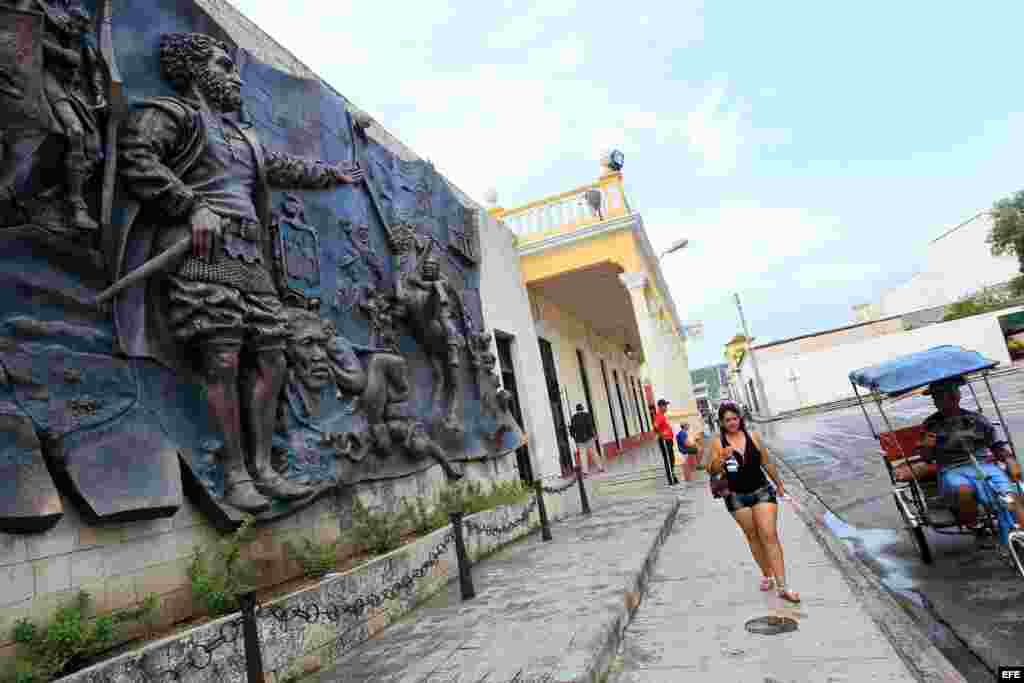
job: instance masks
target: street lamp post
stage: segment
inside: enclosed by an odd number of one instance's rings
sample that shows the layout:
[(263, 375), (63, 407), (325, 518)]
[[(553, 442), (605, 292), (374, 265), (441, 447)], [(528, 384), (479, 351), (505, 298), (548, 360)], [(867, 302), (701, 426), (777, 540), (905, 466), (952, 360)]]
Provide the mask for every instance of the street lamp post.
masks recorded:
[(689, 242), (688, 238), (681, 238), (668, 247), (667, 249), (663, 251), (659, 258), (659, 260), (669, 254), (687, 247)]
[(753, 346), (751, 343), (751, 337), (743, 311), (740, 300), (739, 294), (735, 292), (734, 296), (743, 329), (747, 342), (747, 351), (749, 354), (757, 385), (757, 390), (761, 397), (763, 404), (763, 412), (770, 418), (772, 414), (768, 404), (767, 398)]

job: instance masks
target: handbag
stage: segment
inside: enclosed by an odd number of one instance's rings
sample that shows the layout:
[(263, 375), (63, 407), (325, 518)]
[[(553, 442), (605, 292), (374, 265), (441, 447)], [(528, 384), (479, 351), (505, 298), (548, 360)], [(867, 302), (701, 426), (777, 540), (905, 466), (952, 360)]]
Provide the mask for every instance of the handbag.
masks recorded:
[[(709, 473), (709, 484), (711, 493), (714, 498), (722, 498), (727, 497), (731, 493), (728, 480), (724, 473), (716, 475)], [(719, 436), (723, 447), (727, 445), (724, 433)]]
[(723, 498), (728, 496), (732, 492), (730, 492), (727, 478), (723, 475), (711, 475), (709, 481), (711, 493), (714, 498)]

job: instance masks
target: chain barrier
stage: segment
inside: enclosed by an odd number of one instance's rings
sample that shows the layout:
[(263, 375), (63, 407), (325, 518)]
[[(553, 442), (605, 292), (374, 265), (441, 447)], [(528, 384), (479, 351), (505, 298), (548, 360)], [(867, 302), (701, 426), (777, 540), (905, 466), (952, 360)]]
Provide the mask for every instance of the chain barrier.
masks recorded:
[(425, 577), (447, 551), (449, 545), (454, 539), (454, 532), (448, 531), (438, 545), (431, 550), (427, 559), (419, 566), (378, 593), (372, 592), (365, 596), (360, 596), (352, 600), (331, 602), (323, 608), (315, 602), (309, 602), (300, 606), (285, 608), (276, 607), (269, 610), (270, 615), (286, 628), (288, 621), (296, 618), (309, 623), (318, 622), (322, 616), (336, 625), (342, 621), (342, 615), (361, 616), (368, 607), (378, 607), (386, 601), (396, 599), (401, 592), (410, 590), (418, 579)]
[(550, 487), (542, 486), (542, 490), (546, 493), (551, 495), (564, 493), (578, 484), (576, 480), (577, 479), (573, 478), (560, 487)]
[(141, 680), (155, 683), (159, 681), (183, 681), (189, 668), (200, 672), (207, 669), (213, 661), (214, 653), (222, 647), (233, 644), (241, 640), (243, 627), (243, 618), (239, 616), (231, 621), (226, 622), (219, 627), (217, 636), (201, 643), (194, 643), (186, 649), (180, 661), (172, 667), (153, 671), (141, 665), (139, 660), (130, 661), (124, 669), (111, 668), (105, 671), (95, 671), (85, 675), (84, 679), (90, 683), (116, 683), (126, 677), (131, 678), (132, 674), (137, 674)]
[[(394, 600), (404, 591), (410, 590), (418, 579), (425, 577), (447, 551), (454, 538), (454, 531), (449, 530), (423, 563), (378, 593), (373, 592), (348, 601), (332, 601), (325, 605), (313, 600), (291, 607), (271, 607), (262, 609), (286, 629), (290, 621), (298, 619), (307, 623), (317, 623), (323, 618), (339, 626), (344, 615), (361, 616), (368, 607), (379, 607), (387, 600)], [(185, 651), (183, 658), (173, 668), (161, 670), (155, 678), (151, 672), (138, 668), (144, 680), (151, 681), (155, 679), (175, 681), (183, 680), (188, 669), (202, 671), (210, 667), (216, 651), (225, 646), (234, 644), (242, 639), (243, 617), (239, 616), (221, 625), (216, 636), (202, 643), (195, 643)], [(484, 525), (467, 520), (462, 523), (469, 530), (491, 536), (501, 536), (526, 523), (530, 515), (537, 508), (538, 500), (535, 496), (532, 501), (518, 518), (498, 526)], [(112, 672), (92, 673), (86, 679), (93, 683), (114, 683)]]
[(511, 531), (525, 523), (534, 509), (536, 508), (538, 501), (535, 496), (531, 503), (524, 510), (520, 517), (505, 524), (499, 526), (483, 525), (466, 519), (463, 523), (466, 528), (472, 531), (494, 537), (501, 536)]

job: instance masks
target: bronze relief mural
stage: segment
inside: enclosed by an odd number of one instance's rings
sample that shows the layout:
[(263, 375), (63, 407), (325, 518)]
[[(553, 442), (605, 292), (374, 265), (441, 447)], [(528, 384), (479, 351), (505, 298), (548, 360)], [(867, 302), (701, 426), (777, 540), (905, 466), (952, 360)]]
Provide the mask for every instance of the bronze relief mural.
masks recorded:
[(323, 84), (296, 78), (254, 61), (220, 36), (191, 30), (211, 25), (195, 7), (183, 13), (164, 1), (142, 9), (68, 0), (0, 3), (0, 190), (0, 231), (6, 245), (0, 261), (0, 531), (44, 531), (62, 515), (60, 491), (94, 523), (164, 517), (174, 513), (188, 494), (220, 528), (233, 528), (247, 513), (265, 521), (286, 515), (341, 486), (411, 475), (437, 465), (449, 479), (460, 479), (465, 461), (497, 457), (521, 446), (523, 436), (498, 385), (479, 301), (478, 213), (462, 203), (429, 162), (401, 160), (367, 133), (374, 123)]

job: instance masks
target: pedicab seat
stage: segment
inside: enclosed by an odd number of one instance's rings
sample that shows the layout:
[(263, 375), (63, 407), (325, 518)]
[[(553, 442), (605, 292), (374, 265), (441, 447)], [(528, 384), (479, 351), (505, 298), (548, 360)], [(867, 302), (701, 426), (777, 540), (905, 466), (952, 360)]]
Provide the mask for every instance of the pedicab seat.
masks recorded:
[[(912, 458), (915, 450), (921, 441), (924, 431), (922, 425), (918, 425), (880, 434), (880, 442), (884, 456), (889, 463), (894, 465), (894, 478), (899, 482), (909, 482), (914, 480), (907, 463), (903, 462), (905, 458)], [(912, 459), (912, 464), (917, 465), (917, 481), (922, 482), (937, 481), (938, 466), (934, 463), (924, 463), (920, 460)]]

